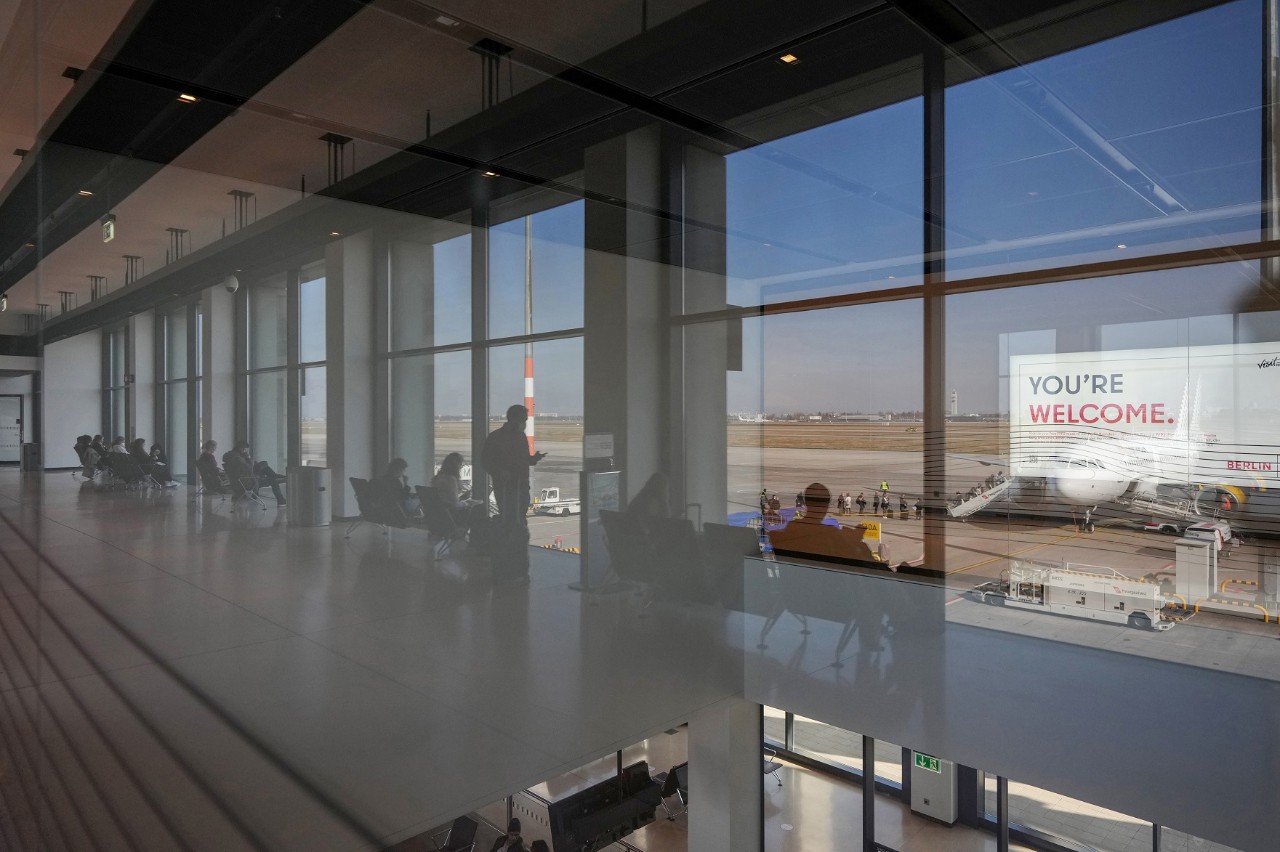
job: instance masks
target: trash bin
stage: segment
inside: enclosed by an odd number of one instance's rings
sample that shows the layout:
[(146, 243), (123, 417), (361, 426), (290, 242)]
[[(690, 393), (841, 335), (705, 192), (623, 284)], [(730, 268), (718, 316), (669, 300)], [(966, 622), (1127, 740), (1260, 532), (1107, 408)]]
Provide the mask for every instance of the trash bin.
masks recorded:
[(289, 467), (286, 478), (287, 494), (287, 516), (290, 524), (300, 526), (328, 526), (331, 521), (331, 471), (325, 467)]
[(23, 443), (21, 446), (21, 464), (20, 466), (22, 471), (40, 471), (42, 468), (40, 445), (36, 443)]

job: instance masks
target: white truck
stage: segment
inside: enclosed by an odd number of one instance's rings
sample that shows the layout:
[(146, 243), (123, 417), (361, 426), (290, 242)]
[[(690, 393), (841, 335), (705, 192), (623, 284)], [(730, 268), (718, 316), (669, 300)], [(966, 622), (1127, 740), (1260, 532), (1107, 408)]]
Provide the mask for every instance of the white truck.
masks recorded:
[(1012, 559), (1010, 567), (999, 580), (986, 583), (974, 588), (971, 593), (979, 600), (986, 603), (1125, 624), (1133, 627), (1160, 630), (1170, 629), (1175, 622), (1162, 618), (1165, 601), (1158, 584), (1128, 578), (1110, 569), (1088, 566), (1088, 571)]
[(569, 515), (581, 513), (581, 503), (579, 498), (562, 497), (559, 487), (542, 488), (531, 508), (535, 514), (558, 515)]

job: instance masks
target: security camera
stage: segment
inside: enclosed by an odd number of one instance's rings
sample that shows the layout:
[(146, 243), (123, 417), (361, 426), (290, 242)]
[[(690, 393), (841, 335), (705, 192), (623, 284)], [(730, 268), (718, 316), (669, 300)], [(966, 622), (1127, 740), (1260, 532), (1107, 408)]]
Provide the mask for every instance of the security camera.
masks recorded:
[(233, 294), (239, 289), (240, 283), (237, 277), (233, 274), (229, 274), (223, 281), (223, 285), (227, 292)]

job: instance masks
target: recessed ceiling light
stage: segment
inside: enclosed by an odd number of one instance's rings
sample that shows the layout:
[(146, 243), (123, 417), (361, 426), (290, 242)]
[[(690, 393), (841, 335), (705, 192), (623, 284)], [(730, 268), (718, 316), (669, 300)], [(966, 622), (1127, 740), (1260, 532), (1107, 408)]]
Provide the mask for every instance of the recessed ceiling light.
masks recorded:
[(1126, 249), (1128, 245), (1124, 244), (1118, 244), (1116, 247), (1119, 249)]
[(186, 93), (181, 93), (178, 97), (178, 101), (189, 104), (193, 104), (198, 102), (199, 98), (193, 95)]
[(791, 65), (798, 64), (800, 60), (796, 55), (789, 53), (779, 56), (778, 61), (785, 65)]
[(435, 18), (435, 22), (443, 26), (450, 27), (455, 27), (460, 25), (459, 21), (443, 15), (440, 15)]
[(341, 236), (340, 232), (335, 231), (331, 231), (329, 236)]
[(484, 171), (482, 176), (489, 177), (497, 177), (498, 173), (491, 171)]
[(93, 195), (92, 191), (82, 189), (78, 191), (78, 195), (85, 197), (89, 197)]

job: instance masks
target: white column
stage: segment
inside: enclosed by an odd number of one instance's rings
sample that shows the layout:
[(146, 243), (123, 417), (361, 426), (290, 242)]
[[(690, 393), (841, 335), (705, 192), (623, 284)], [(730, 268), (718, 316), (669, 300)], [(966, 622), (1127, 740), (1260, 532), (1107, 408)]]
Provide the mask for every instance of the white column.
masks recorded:
[(656, 125), (593, 146), (585, 153), (584, 182), (592, 194), (626, 200), (626, 205), (587, 198), (585, 212), (584, 399), (586, 432), (613, 434), (616, 464), (623, 470), (628, 494), (635, 495), (651, 475), (665, 466), (665, 438), (667, 326), (666, 271), (659, 256), (663, 222), (642, 209), (662, 206), (661, 135)]
[(700, 852), (762, 852), (762, 755), (763, 727), (761, 705), (737, 699), (729, 699), (691, 717), (688, 727), (689, 786), (688, 848)]
[(373, 386), (374, 336), (374, 244), (372, 232), (367, 231), (329, 243), (326, 253), (327, 456), (333, 484), (333, 514), (337, 517), (354, 517), (359, 513), (348, 477), (369, 478), (379, 473), (372, 451), (375, 417), (385, 421), (386, 414), (375, 415)]

